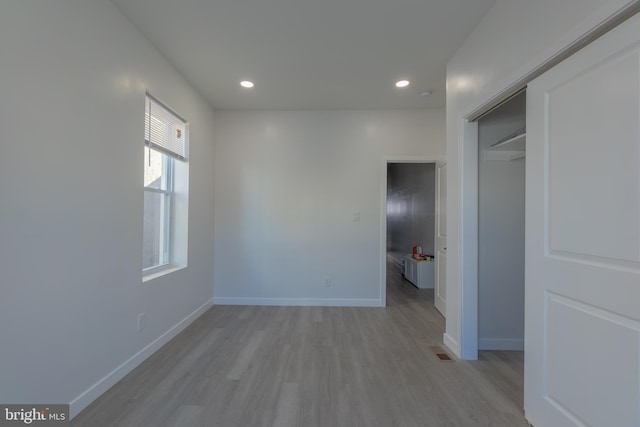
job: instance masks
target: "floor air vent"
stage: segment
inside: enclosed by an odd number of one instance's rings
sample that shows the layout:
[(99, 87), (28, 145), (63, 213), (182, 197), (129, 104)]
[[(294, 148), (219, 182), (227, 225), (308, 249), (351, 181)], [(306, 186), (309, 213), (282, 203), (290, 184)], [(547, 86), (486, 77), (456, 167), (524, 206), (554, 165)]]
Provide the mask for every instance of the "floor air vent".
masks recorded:
[(440, 346), (431, 346), (430, 348), (431, 350), (438, 358), (441, 361), (453, 362), (455, 360)]

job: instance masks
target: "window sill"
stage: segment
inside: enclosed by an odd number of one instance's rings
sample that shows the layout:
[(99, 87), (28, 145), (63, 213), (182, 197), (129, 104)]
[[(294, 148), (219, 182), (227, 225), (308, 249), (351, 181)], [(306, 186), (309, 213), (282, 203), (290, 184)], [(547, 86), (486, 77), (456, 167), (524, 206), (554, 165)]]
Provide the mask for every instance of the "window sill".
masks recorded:
[(144, 283), (158, 278), (172, 273), (183, 269), (186, 267), (184, 267), (168, 266), (168, 267), (159, 271), (155, 271), (151, 273), (145, 274), (143, 272), (143, 276), (142, 281)]

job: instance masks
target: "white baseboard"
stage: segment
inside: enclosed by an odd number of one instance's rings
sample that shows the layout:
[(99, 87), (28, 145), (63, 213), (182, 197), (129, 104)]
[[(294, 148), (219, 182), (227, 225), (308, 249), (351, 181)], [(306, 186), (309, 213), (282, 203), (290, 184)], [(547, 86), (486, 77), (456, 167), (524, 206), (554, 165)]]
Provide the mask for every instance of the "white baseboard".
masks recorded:
[(461, 356), (459, 343), (446, 333), (444, 334), (443, 335), (443, 342), (446, 347), (454, 353), (456, 357), (460, 358)]
[(70, 402), (70, 418), (72, 419), (99, 397), (113, 386), (144, 361), (187, 327), (196, 319), (209, 309), (213, 304), (213, 299), (205, 303), (151, 343), (130, 358), (112, 371)]
[(516, 351), (524, 351), (524, 339), (505, 339), (483, 338), (479, 338), (478, 345), (479, 350), (493, 350)]
[(378, 299), (335, 299), (313, 298), (247, 298), (225, 297), (214, 297), (214, 305), (244, 305), (248, 306), (252, 305), (263, 306), (330, 306), (353, 307), (383, 307), (382, 302)]

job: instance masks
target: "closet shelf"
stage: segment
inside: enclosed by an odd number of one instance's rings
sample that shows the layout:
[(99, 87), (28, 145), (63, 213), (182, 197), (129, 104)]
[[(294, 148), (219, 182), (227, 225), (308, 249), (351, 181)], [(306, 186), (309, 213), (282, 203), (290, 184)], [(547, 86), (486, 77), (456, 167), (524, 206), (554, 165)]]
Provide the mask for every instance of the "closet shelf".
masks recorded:
[(525, 128), (523, 128), (507, 136), (489, 147), (485, 156), (486, 160), (503, 160), (510, 161), (525, 157), (526, 153), (526, 132)]

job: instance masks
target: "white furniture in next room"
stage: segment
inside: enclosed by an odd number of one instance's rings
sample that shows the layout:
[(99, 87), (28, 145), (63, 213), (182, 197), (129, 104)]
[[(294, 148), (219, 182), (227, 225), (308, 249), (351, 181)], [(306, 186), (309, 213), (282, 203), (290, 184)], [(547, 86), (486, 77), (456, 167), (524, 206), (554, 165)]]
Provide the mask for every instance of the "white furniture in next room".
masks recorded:
[(412, 255), (405, 255), (402, 259), (402, 269), (403, 275), (407, 280), (420, 289), (434, 289), (434, 261), (419, 260), (414, 259)]

